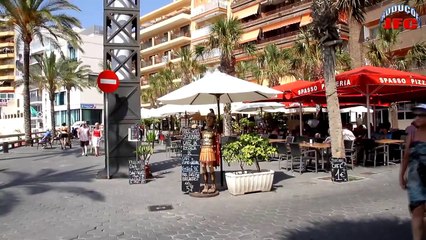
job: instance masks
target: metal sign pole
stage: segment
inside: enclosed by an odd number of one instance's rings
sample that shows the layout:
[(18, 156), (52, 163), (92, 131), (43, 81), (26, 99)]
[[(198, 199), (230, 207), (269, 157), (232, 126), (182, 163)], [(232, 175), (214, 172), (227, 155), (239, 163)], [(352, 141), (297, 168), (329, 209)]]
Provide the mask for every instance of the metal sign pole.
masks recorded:
[(108, 144), (109, 134), (109, 119), (108, 115), (109, 111), (108, 106), (108, 97), (107, 93), (104, 93), (104, 95), (105, 105), (104, 103), (105, 109), (104, 111), (105, 115), (104, 133), (105, 145), (105, 149), (106, 167), (107, 179), (110, 179), (110, 173), (109, 154), (109, 148)]

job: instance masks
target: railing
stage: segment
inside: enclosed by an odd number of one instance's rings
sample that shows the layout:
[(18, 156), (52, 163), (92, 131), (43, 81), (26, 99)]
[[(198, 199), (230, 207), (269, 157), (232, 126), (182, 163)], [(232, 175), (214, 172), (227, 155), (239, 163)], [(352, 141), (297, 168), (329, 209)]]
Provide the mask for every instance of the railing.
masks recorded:
[(267, 38), (262, 39), (258, 41), (258, 44), (264, 43), (280, 39), (292, 36), (298, 35), (300, 32), (300, 30), (296, 30), (294, 31), (288, 32), (277, 35)]
[(204, 13), (213, 9), (219, 8), (226, 9), (227, 9), (227, 2), (222, 0), (214, 0), (210, 2), (199, 6), (193, 9), (191, 15), (193, 17)]
[(205, 27), (198, 29), (194, 31), (193, 31), (191, 35), (193, 39), (199, 38), (210, 34), (211, 30), (211, 26), (206, 26), (208, 27)]
[(282, 4), (278, 4), (282, 6), (279, 6), (277, 7), (272, 10), (265, 12), (263, 12), (264, 16), (268, 16), (278, 12), (284, 11), (298, 6), (312, 1), (313, 0), (294, 0), (289, 4), (290, 3)]
[(143, 42), (141, 45), (141, 49), (143, 50), (149, 48), (153, 46), (152, 41), (147, 41), (149, 42)]
[(200, 61), (207, 60), (214, 58), (219, 57), (221, 56), (221, 52), (219, 48), (215, 48), (211, 50), (206, 52), (201, 56), (196, 57), (196, 60)]
[(147, 67), (153, 65), (152, 60), (150, 59), (148, 60), (142, 60), (141, 63), (141, 67)]
[(40, 96), (30, 96), (30, 102), (38, 102), (42, 101), (42, 97)]
[(164, 16), (160, 19), (151, 21), (151, 22), (143, 24), (140, 28), (142, 30), (146, 28), (150, 27), (155, 24), (158, 24), (169, 19), (179, 15), (180, 14), (191, 14), (191, 13), (190, 9), (184, 8), (182, 9), (177, 11), (172, 15), (166, 17)]
[(155, 45), (157, 45), (168, 41), (168, 37), (163, 37), (155, 39)]
[[(25, 137), (25, 134), (21, 133), (23, 134), (16, 134), (4, 135), (0, 135), (0, 152), (4, 151), (3, 150), (3, 145), (6, 144), (8, 145), (8, 149), (16, 148), (19, 147), (24, 146), (26, 145), (24, 137)], [(36, 133), (32, 133), (31, 136), (33, 143), (37, 143), (44, 133), (45, 132), (34, 132)]]
[(189, 31), (184, 31), (174, 34), (172, 34), (171, 37), (172, 40), (177, 38), (185, 36), (186, 37), (191, 37), (191, 35)]
[(234, 0), (231, 4), (231, 8), (234, 8), (242, 5), (248, 3), (252, 2), (256, 2), (258, 0)]

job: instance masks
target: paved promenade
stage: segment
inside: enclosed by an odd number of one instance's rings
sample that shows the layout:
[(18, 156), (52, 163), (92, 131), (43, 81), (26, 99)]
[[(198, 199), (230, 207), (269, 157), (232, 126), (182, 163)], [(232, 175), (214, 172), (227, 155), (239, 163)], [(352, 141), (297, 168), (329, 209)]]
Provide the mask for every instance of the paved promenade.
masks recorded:
[[(158, 147), (152, 161), (152, 169), (157, 178), (149, 183), (140, 185), (129, 185), (127, 179), (95, 180), (95, 173), (104, 166), (104, 157), (81, 156), (80, 149), (39, 149), (26, 147), (10, 150), (9, 154), (0, 154), (0, 239), (24, 240), (83, 239), (233, 239), (332, 240), (336, 239), (355, 240), (381, 239), (392, 240), (407, 240), (411, 238), (406, 193), (399, 189), (397, 180), (399, 165), (395, 166), (372, 168), (357, 168), (349, 174), (366, 178), (359, 181), (341, 184), (337, 184), (317, 179), (329, 175), (325, 173), (307, 173), (302, 175), (282, 171), (276, 172), (273, 191), (266, 193), (256, 193), (239, 196), (232, 196), (226, 191), (221, 191), (218, 197), (207, 199), (197, 199), (184, 194), (180, 190), (180, 174), (179, 159), (170, 158)], [(261, 168), (277, 169), (278, 162), (261, 163)], [(168, 209), (160, 211), (151, 211), (155, 205), (167, 205)], [(226, 169), (238, 169), (237, 165)]]

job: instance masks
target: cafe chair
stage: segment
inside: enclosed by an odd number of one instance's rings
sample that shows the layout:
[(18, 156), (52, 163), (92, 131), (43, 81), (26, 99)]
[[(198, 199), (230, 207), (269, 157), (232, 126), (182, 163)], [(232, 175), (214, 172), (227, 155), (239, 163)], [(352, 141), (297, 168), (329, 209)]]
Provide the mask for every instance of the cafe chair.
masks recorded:
[(389, 160), (388, 151), (388, 146), (386, 145), (378, 145), (376, 144), (374, 139), (364, 139), (362, 143), (364, 148), (364, 153), (363, 166), (365, 166), (366, 161), (371, 161), (371, 156), (373, 156), (373, 166), (376, 167), (377, 163), (377, 157), (379, 156), (383, 156), (384, 161), (384, 165), (388, 164), (388, 158)]
[(274, 160), (278, 160), (279, 169), (281, 169), (281, 161), (285, 161), (285, 169), (289, 169), (288, 164), (291, 157), (290, 153), (289, 155), (289, 150), (287, 144), (285, 143), (275, 143), (274, 146), (275, 147), (277, 148), (277, 152), (278, 152), (276, 157), (272, 158)]
[(347, 166), (349, 166), (353, 169), (354, 169), (356, 160), (357, 158), (355, 146), (355, 141), (351, 140), (344, 140), (345, 152)]
[[(316, 157), (316, 151), (314, 150), (310, 150), (302, 151), (298, 143), (289, 143), (290, 147), (291, 156), (290, 161), (291, 170), (293, 171), (293, 162), (299, 161), (299, 173), (302, 174), (302, 171), (305, 171), (307, 167), (307, 160), (311, 160), (314, 158), (307, 156), (307, 154), (312, 153), (314, 153)], [(315, 169), (317, 173), (318, 168), (318, 164), (315, 156)]]

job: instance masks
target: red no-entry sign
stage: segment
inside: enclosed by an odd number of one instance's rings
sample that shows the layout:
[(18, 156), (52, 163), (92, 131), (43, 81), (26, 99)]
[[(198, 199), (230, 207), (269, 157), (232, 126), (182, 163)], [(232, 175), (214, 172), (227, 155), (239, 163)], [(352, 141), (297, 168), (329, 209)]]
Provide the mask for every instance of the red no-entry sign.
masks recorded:
[(97, 84), (100, 89), (104, 92), (107, 93), (111, 93), (117, 90), (118, 87), (120, 82), (116, 73), (110, 70), (106, 70), (102, 72), (101, 72), (98, 77), (97, 80)]

